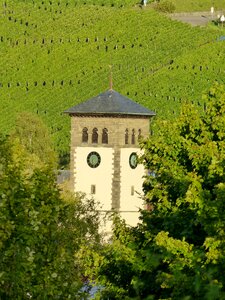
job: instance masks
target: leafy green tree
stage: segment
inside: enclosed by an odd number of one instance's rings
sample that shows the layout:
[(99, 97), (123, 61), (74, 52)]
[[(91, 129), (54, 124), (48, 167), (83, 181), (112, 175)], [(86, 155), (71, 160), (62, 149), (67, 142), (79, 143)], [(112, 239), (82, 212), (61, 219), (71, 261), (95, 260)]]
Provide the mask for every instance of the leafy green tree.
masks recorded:
[[(225, 118), (224, 114), (225, 108), (225, 92), (223, 86), (215, 85), (206, 97), (206, 109), (202, 113), (189, 104), (185, 105), (179, 118), (174, 122), (161, 122), (157, 136), (152, 137), (145, 141), (142, 146), (145, 152), (142, 158), (143, 163), (150, 172), (145, 181), (144, 188), (147, 200), (152, 208), (152, 212), (143, 212), (143, 220), (142, 229), (144, 233), (149, 233), (152, 240), (150, 253), (154, 253), (159, 263), (149, 274), (152, 281), (157, 288), (156, 297), (178, 299), (184, 299), (188, 297), (192, 299), (225, 299), (224, 286), (225, 282), (224, 271), (224, 227), (225, 223), (224, 210), (225, 158), (225, 136), (224, 132)], [(154, 263), (151, 257), (146, 263)], [(150, 289), (145, 293), (154, 295)], [(149, 279), (146, 275), (142, 283)]]
[(216, 84), (205, 97), (206, 107), (204, 111), (198, 110), (189, 104), (185, 104), (180, 115), (175, 121), (157, 121), (157, 133), (141, 143), (144, 152), (141, 159), (148, 171), (144, 184), (145, 197), (149, 209), (142, 211), (140, 224), (135, 228), (129, 229), (119, 224), (116, 228), (114, 240), (111, 245), (106, 246), (96, 260), (95, 278), (106, 287), (102, 294), (105, 298), (114, 299), (119, 292), (123, 293), (121, 299), (204, 299), (208, 300), (217, 299), (225, 299), (225, 200), (225, 92), (224, 87)]
[(137, 260), (135, 248), (129, 246), (134, 240), (134, 234), (132, 230), (126, 226), (125, 222), (116, 215), (113, 221), (114, 225), (114, 234), (111, 241), (103, 244), (97, 250), (85, 245), (80, 253), (82, 261), (85, 267), (85, 275), (92, 281), (93, 285), (96, 285), (100, 287), (98, 293), (96, 293), (95, 299), (107, 300), (112, 299), (125, 299), (127, 295), (135, 295), (135, 291), (131, 283), (132, 278), (137, 272), (135, 265)]
[(47, 164), (45, 163), (52, 164), (55, 168), (57, 164), (57, 156), (54, 150), (53, 143), (47, 127), (44, 123), (41, 118), (34, 114), (29, 112), (22, 112), (17, 115), (17, 117), (14, 131), (10, 134), (13, 139), (17, 138), (20, 142), (30, 154), (36, 155), (39, 164)]
[(82, 278), (84, 271), (77, 254), (83, 243), (93, 245), (98, 243), (100, 238), (98, 232), (98, 215), (93, 201), (85, 201), (83, 196), (73, 197), (61, 192), (55, 182), (55, 175), (49, 166), (37, 168), (32, 171), (26, 172), (26, 160), (29, 156), (21, 145), (21, 153), (16, 145), (16, 152), (11, 140), (0, 137), (0, 144), (0, 299), (86, 299), (85, 294), (81, 292)]

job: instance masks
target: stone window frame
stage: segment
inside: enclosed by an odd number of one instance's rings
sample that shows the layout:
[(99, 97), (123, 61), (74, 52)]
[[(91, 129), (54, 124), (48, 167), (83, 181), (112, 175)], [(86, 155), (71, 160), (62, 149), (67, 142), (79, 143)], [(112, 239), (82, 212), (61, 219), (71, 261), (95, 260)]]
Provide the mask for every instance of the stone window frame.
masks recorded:
[(141, 129), (138, 129), (138, 139), (139, 141), (142, 137), (142, 133)]
[(84, 127), (82, 131), (82, 143), (88, 143), (88, 128), (86, 127)]
[(97, 185), (93, 184), (91, 186), (91, 193), (92, 195), (96, 194), (96, 186)]
[(135, 144), (135, 130), (133, 127), (132, 131), (131, 140), (131, 144)]
[(125, 133), (125, 144), (129, 144), (129, 132), (128, 128), (126, 128)]
[(102, 144), (108, 144), (108, 129), (107, 128), (103, 128), (102, 133)]
[(93, 128), (92, 133), (92, 143), (94, 144), (98, 144), (98, 130), (95, 126), (95, 128)]

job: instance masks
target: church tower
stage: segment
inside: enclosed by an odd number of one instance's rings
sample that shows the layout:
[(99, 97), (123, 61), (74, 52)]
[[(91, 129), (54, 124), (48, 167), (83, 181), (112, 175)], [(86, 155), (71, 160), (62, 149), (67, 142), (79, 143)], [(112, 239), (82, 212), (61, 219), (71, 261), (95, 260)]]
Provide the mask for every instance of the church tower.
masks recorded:
[(99, 202), (103, 211), (117, 211), (126, 221), (130, 225), (136, 225), (138, 221), (138, 209), (144, 206), (141, 198), (144, 169), (142, 165), (137, 164), (137, 155), (140, 150), (138, 142), (140, 137), (147, 137), (149, 134), (150, 118), (156, 114), (113, 90), (109, 90), (93, 98), (64, 111), (71, 116), (71, 176), (73, 190), (85, 192), (88, 196), (92, 196)]

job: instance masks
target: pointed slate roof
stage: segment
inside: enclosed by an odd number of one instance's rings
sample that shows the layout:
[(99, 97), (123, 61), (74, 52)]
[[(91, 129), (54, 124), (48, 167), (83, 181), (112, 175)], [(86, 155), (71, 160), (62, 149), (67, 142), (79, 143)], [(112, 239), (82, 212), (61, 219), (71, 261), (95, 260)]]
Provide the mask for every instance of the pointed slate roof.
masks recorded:
[(113, 90), (109, 90), (103, 93), (102, 93), (97, 96), (75, 106), (70, 108), (63, 112), (73, 115), (93, 115), (91, 114), (98, 115), (126, 115), (147, 116), (145, 117), (155, 116), (155, 112), (151, 111), (126, 97)]

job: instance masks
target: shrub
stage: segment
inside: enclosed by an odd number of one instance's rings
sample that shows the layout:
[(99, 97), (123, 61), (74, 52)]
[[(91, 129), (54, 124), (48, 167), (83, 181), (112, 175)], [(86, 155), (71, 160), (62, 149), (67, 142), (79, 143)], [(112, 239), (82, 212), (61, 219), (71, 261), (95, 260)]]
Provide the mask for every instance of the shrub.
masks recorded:
[(175, 6), (172, 2), (168, 1), (164, 1), (162, 2), (158, 2), (154, 5), (154, 9), (160, 12), (169, 13), (173, 13), (175, 10)]

